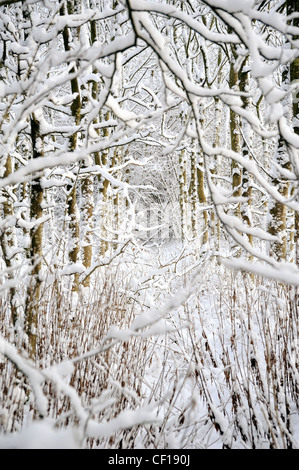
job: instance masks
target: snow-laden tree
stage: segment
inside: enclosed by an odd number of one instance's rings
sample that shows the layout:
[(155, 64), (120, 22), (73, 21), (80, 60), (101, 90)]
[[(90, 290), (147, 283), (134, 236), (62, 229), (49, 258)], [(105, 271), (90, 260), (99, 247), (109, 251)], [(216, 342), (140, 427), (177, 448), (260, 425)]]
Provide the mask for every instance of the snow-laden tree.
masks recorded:
[[(183, 248), (178, 258), (174, 257), (175, 269), (172, 280), (178, 276), (177, 266), (188, 248), (195, 250), (196, 266), (215, 254), (220, 262), (230, 257), (230, 266), (263, 275), (298, 286), (297, 252), (298, 248), (298, 79), (299, 44), (298, 2), (271, 0), (194, 0), (170, 2), (166, 0), (38, 0), (28, 1), (0, 0), (0, 117), (1, 291), (5, 322), (0, 351), (25, 377), (35, 396), (37, 412), (45, 419), (48, 407), (56, 418), (63, 409), (67, 415), (71, 407), (79, 424), (79, 441), (106, 435), (93, 420), (105, 417), (105, 398), (115, 406), (111, 430), (125, 428), (120, 411), (122, 404), (141, 407), (140, 380), (130, 378), (131, 393), (115, 386), (123, 369), (115, 367), (112, 349), (117, 346), (128, 364), (127, 344), (161, 331), (155, 324), (184, 302), (193, 290), (193, 285), (159, 310), (152, 309), (152, 303), (163, 297), (170, 284), (156, 282), (156, 272), (145, 273), (141, 270), (143, 251), (154, 240), (163, 274), (169, 263), (163, 263), (159, 245), (162, 237), (177, 236)], [(59, 345), (63, 342), (58, 333), (65, 320), (68, 330), (86, 324), (91, 305), (100, 310), (101, 325), (91, 325), (94, 340), (101, 339), (99, 348), (83, 334), (82, 345), (69, 344), (72, 354), (60, 369), (49, 369), (45, 354), (48, 322), (57, 348), (54, 362), (67, 358)], [(94, 409), (91, 398), (85, 408), (79, 405), (78, 390), (82, 391), (80, 360), (90, 360), (90, 367), (100, 370), (106, 387)], [(225, 434), (207, 393), (210, 419), (221, 435)], [(133, 413), (132, 424), (151, 423), (146, 405), (141, 414)], [(52, 397), (53, 389), (58, 393), (56, 405), (46, 405), (45, 396)], [(115, 321), (126, 332), (108, 331)], [(69, 385), (60, 378), (73, 375)], [(49, 389), (49, 395), (41, 388), (45, 380)], [(65, 292), (69, 293), (69, 305), (62, 299)], [(129, 273), (134, 287), (127, 287)], [(65, 309), (70, 309), (69, 319), (64, 316)], [(49, 312), (58, 311), (55, 321)], [(60, 391), (66, 397), (61, 405)], [(118, 402), (113, 395), (118, 390)]]

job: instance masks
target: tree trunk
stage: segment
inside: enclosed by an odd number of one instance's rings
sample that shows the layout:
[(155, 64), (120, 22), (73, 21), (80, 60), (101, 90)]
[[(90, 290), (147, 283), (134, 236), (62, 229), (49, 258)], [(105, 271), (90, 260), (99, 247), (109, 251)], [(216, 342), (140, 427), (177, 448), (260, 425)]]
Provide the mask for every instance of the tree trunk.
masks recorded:
[[(215, 98), (215, 117), (214, 128), (213, 147), (216, 148), (221, 146), (222, 124), (222, 113), (223, 115), (221, 100), (217, 95)], [(214, 238), (216, 250), (218, 251), (220, 247), (220, 223), (219, 219), (216, 215), (216, 210), (212, 208), (210, 218), (211, 232), (211, 236)], [(217, 80), (218, 86), (220, 86), (223, 78), (221, 73), (222, 69), (221, 65), (222, 63), (222, 51), (219, 47), (217, 64), (218, 68), (218, 75)], [(219, 156), (215, 156), (213, 162), (211, 166), (210, 171), (212, 175), (217, 173), (219, 164)]]
[[(108, 214), (109, 210), (108, 205), (108, 196), (109, 180), (102, 178), (101, 195), (102, 199), (101, 200), (102, 205), (101, 218), (102, 229), (101, 232), (102, 237), (101, 248), (101, 255), (104, 256), (108, 249), (109, 243), (108, 245), (107, 237), (108, 235), (106, 227), (108, 222)], [(101, 158), (101, 167), (107, 167), (109, 160), (109, 151), (102, 151)], [(104, 128), (103, 135), (104, 139), (109, 137), (109, 132), (108, 128)], [(109, 118), (109, 113), (107, 113), (105, 117), (106, 122)]]
[[(11, 281), (14, 278), (12, 252), (11, 250), (16, 243), (15, 234), (15, 230), (13, 218), (14, 213), (12, 201), (11, 200), (9, 194), (2, 192), (5, 199), (3, 206), (3, 217), (7, 224), (7, 227), (1, 236), (1, 246), (5, 264), (8, 269), (8, 277)], [(15, 327), (17, 320), (16, 291), (15, 287), (11, 286), (9, 290), (9, 300), (11, 311), (11, 315), (12, 323)], [(4, 178), (9, 176), (13, 172), (12, 165), (12, 157), (9, 155), (7, 158), (5, 166)]]
[[(69, 186), (69, 192), (67, 200), (67, 210), (69, 221), (69, 229), (71, 240), (69, 252), (69, 259), (71, 263), (75, 264), (78, 262), (80, 250), (79, 249), (80, 233), (77, 202), (76, 191), (76, 184), (73, 187)], [(70, 81), (71, 85), (71, 90), (76, 96), (71, 105), (71, 110), (75, 125), (78, 126), (81, 118), (81, 100), (79, 83), (77, 78), (74, 78)], [(63, 31), (63, 37), (64, 47), (66, 51), (70, 51), (70, 33), (68, 27), (65, 27)], [(63, 4), (60, 10), (60, 14), (63, 16), (67, 14), (72, 14), (74, 10), (74, 3), (69, 1), (67, 3), (67, 13)], [(70, 137), (70, 150), (76, 150), (78, 134), (76, 130)], [(79, 274), (75, 272), (72, 288), (72, 292), (78, 292), (79, 288)], [(76, 71), (74, 67), (70, 70), (70, 74)]]
[(179, 195), (180, 213), (181, 221), (181, 237), (184, 242), (187, 234), (188, 227), (187, 226), (187, 204), (188, 200), (187, 177), (187, 166), (186, 155), (186, 151), (184, 148), (180, 151), (179, 158), (179, 186), (180, 190)]
[[(43, 190), (39, 178), (31, 182), (30, 205), (30, 218), (31, 222), (36, 221), (36, 223), (30, 231), (30, 251), (32, 267), (32, 272), (30, 284), (27, 290), (27, 294), (25, 310), (25, 329), (28, 336), (29, 346), (29, 357), (34, 360), (36, 352), (36, 346), (38, 326), (38, 312), (40, 296), (41, 282), (40, 275), (42, 264), (43, 230), (43, 225), (39, 220), (43, 214), (42, 204), (43, 200)], [(43, 156), (42, 143), (42, 137), (40, 131), (40, 125), (38, 120), (33, 113), (31, 120), (31, 135), (33, 159)]]
[[(93, 208), (94, 210), (93, 202), (93, 180), (91, 176), (87, 176), (83, 181), (81, 186), (82, 192), (82, 208), (81, 212), (83, 236), (82, 235), (83, 245), (83, 265), (87, 271), (91, 266), (92, 261), (93, 231)], [(90, 283), (90, 276), (88, 276), (83, 283), (84, 287), (89, 287)]]
[[(69, 234), (70, 240), (69, 244), (68, 253), (69, 259), (72, 264), (77, 264), (79, 257), (79, 249), (80, 233), (78, 217), (78, 210), (76, 190), (76, 185), (75, 183), (69, 191), (67, 199), (67, 211), (69, 223)], [(78, 292), (79, 288), (79, 275), (77, 272), (74, 274), (74, 278), (72, 286), (72, 292)]]
[[(196, 191), (197, 185), (197, 170), (196, 166), (197, 162), (197, 154), (195, 150), (196, 149), (192, 149), (191, 160), (191, 179), (190, 184), (189, 195), (191, 203), (191, 228), (192, 236), (195, 238), (197, 235), (197, 189)], [(194, 143), (193, 146), (194, 148)]]
[[(231, 108), (230, 110), (230, 126), (231, 148), (235, 153), (241, 154), (242, 150), (241, 142), (240, 125), (240, 119), (239, 115), (235, 113)], [(242, 172), (239, 164), (234, 161), (233, 160), (231, 169), (232, 171), (232, 177), (233, 197), (240, 197), (242, 194)], [(230, 67), (230, 88), (235, 89), (238, 85), (239, 78), (237, 72), (234, 67), (235, 63), (232, 59)], [(235, 209), (235, 215), (241, 217), (241, 207), (240, 203), (237, 203)]]
[[(214, 132), (213, 147), (215, 148), (220, 147), (221, 141), (220, 137), (222, 133), (221, 123), (222, 125), (222, 113), (221, 102), (218, 96), (215, 99), (215, 123)], [(210, 221), (211, 228), (211, 235), (215, 241), (216, 250), (219, 250), (220, 246), (220, 223), (219, 219), (216, 215), (215, 209), (211, 209), (211, 223)], [(212, 175), (217, 173), (218, 168), (219, 164), (219, 157), (215, 155), (210, 171)], [(219, 66), (221, 61), (221, 56), (219, 53), (218, 62)]]
[[(278, 260), (285, 260), (287, 252), (287, 239), (286, 235), (287, 213), (287, 207), (282, 203), (275, 201), (268, 204), (269, 210), (269, 220), (268, 229), (269, 233), (275, 236), (279, 235), (281, 240), (282, 241), (273, 243), (270, 254), (274, 256)], [(289, 166), (285, 161), (286, 150), (282, 139), (279, 139), (276, 157), (276, 161), (281, 167), (286, 168)], [(287, 198), (289, 190), (289, 184), (279, 175), (273, 179), (273, 185), (276, 186), (283, 197)]]
[[(251, 212), (252, 198), (252, 187), (250, 175), (245, 169), (243, 169), (242, 176), (242, 196), (247, 199), (247, 202), (242, 203), (241, 212), (243, 221), (250, 227), (252, 226), (252, 216)], [(242, 140), (242, 153), (243, 157), (247, 159), (251, 159), (249, 146), (250, 148), (252, 141), (252, 131), (250, 126), (244, 118), (241, 123), (242, 131), (244, 137)], [(240, 70), (239, 77), (240, 91), (245, 93), (249, 91), (249, 72)], [(249, 97), (244, 96), (242, 98), (244, 110), (250, 108), (250, 101)], [(253, 244), (253, 238), (251, 234), (247, 234), (250, 244)], [(247, 57), (243, 64), (243, 68), (247, 63)]]
[[(268, 230), (270, 234), (280, 237), (280, 241), (273, 243), (270, 254), (274, 256), (278, 260), (286, 260), (287, 250), (287, 238), (286, 234), (287, 224), (287, 207), (282, 203), (275, 201), (269, 203), (269, 215)], [(290, 169), (290, 163), (286, 146), (284, 140), (280, 137), (277, 144), (277, 149), (275, 159), (276, 164), (283, 169)], [(276, 186), (283, 197), (287, 199), (289, 192), (289, 183), (278, 171), (274, 166), (273, 170), (274, 174), (273, 183)], [(283, 87), (287, 89), (289, 78), (289, 68), (285, 67), (283, 71), (282, 78)], [(287, 103), (285, 103), (285, 107), (288, 108)]]
[(205, 245), (208, 241), (209, 236), (208, 227), (208, 211), (204, 209), (203, 209), (207, 204), (207, 199), (205, 194), (204, 177), (204, 172), (201, 167), (202, 166), (197, 165), (197, 195), (199, 203), (203, 211), (203, 218), (204, 222), (203, 227), (203, 233), (202, 244)]
[[(296, 96), (293, 96), (292, 106), (293, 118), (293, 128), (295, 133), (299, 136), (299, 92), (297, 92)], [(299, 213), (295, 211), (294, 218), (294, 236), (295, 254), (295, 258), (297, 265), (299, 262)], [(297, 57), (290, 65), (290, 82), (294, 83), (299, 81), (299, 58)], [(287, 15), (291, 15), (294, 13), (299, 13), (299, 0), (287, 0), (286, 4), (287, 6)], [(299, 18), (295, 16), (292, 20), (292, 25), (298, 28), (299, 26)], [(298, 41), (299, 37), (295, 35), (293, 39)]]

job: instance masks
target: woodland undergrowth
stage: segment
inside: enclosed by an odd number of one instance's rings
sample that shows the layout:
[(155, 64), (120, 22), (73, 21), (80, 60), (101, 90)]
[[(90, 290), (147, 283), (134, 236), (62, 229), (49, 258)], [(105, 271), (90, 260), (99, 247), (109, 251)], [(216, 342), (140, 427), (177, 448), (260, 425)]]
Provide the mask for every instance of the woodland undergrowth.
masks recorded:
[[(87, 434), (81, 445), (86, 448), (299, 448), (299, 404), (298, 347), (299, 329), (298, 296), (295, 288), (245, 273), (229, 271), (212, 257), (201, 267), (202, 260), (185, 246), (179, 248), (152, 246), (137, 250), (128, 261), (127, 253), (123, 254), (110, 265), (97, 270), (93, 276), (90, 289), (81, 291), (75, 304), (68, 277), (45, 286), (39, 307), (38, 343), (35, 366), (39, 371), (71, 360), (73, 365), (69, 376), (64, 378), (76, 392), (90, 417), (100, 423), (108, 423), (117, 418), (125, 410), (135, 410), (143, 406), (152, 406), (153, 423), (138, 423), (95, 438)], [(39, 418), (31, 386), (22, 370), (18, 370), (8, 359), (3, 359), (0, 365), (0, 428), (2, 435), (12, 435)], [(189, 281), (192, 272), (197, 269), (201, 273), (187, 302), (164, 317), (168, 332), (158, 327), (156, 336), (133, 335), (89, 357), (82, 357), (94, 349), (109, 333), (111, 326), (125, 331), (140, 313), (162, 305)], [(72, 408), (72, 398), (46, 379), (42, 390), (48, 401), (47, 417), (60, 429), (76, 426), (78, 418)], [(13, 344), (21, 355), (26, 356), (22, 329), (11, 327), (9, 300), (2, 296), (0, 307), (1, 334)]]

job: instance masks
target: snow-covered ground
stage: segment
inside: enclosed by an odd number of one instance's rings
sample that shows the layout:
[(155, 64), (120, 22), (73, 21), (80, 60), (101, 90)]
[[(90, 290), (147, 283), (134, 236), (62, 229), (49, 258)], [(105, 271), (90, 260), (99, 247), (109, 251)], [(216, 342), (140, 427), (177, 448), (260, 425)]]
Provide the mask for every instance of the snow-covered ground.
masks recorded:
[[(209, 253), (201, 253), (191, 244), (174, 241), (161, 244), (150, 244), (127, 251), (111, 266), (98, 272), (89, 294), (78, 298), (75, 306), (65, 294), (59, 299), (52, 294), (48, 303), (41, 305), (40, 322), (39, 365), (35, 369), (17, 351), (2, 340), (1, 348), (26, 376), (15, 373), (10, 361), (1, 363), (1, 424), (9, 433), (0, 437), (0, 447), (48, 447), (149, 448), (189, 449), (194, 448), (282, 448), (299, 446), (298, 383), (298, 316), (295, 288), (225, 268)], [(36, 409), (43, 418), (37, 418)]]

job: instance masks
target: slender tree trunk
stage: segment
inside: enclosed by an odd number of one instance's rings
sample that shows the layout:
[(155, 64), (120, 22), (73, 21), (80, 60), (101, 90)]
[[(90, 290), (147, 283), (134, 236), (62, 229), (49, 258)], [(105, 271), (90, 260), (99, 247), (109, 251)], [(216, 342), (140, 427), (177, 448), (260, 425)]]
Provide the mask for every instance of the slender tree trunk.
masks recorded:
[[(297, 92), (296, 96), (293, 96), (292, 106), (293, 120), (293, 128), (295, 133), (299, 136), (299, 98), (298, 100), (299, 93)], [(294, 218), (294, 236), (295, 254), (295, 258), (297, 265), (299, 262), (299, 213), (295, 211)], [(290, 83), (299, 82), (299, 58), (297, 57), (290, 65)], [(299, 13), (299, 0), (287, 0), (286, 4), (287, 6), (287, 15), (291, 15), (294, 13)], [(295, 16), (292, 20), (292, 25), (298, 28), (299, 26), (299, 18)], [(298, 41), (299, 37), (295, 35), (294, 40)]]
[[(213, 147), (216, 148), (221, 145), (222, 125), (222, 114), (223, 114), (221, 101), (219, 97), (215, 97), (215, 119), (214, 128)], [(211, 235), (214, 239), (216, 244), (216, 249), (219, 250), (220, 246), (220, 222), (216, 214), (216, 210), (212, 208), (210, 217)], [(219, 48), (217, 64), (219, 71), (217, 81), (219, 87), (222, 81), (222, 74), (221, 70), (222, 58), (222, 52), (221, 48)], [(213, 162), (211, 166), (210, 171), (212, 175), (217, 173), (218, 168), (219, 164), (219, 156), (215, 156)]]
[[(78, 261), (79, 257), (79, 248), (80, 234), (77, 199), (76, 182), (69, 190), (67, 198), (67, 210), (69, 225), (69, 234), (70, 240), (68, 250), (68, 254), (70, 262), (75, 265)], [(79, 274), (75, 272), (72, 288), (73, 292), (78, 292), (79, 288)]]
[(187, 168), (186, 151), (184, 148), (180, 151), (179, 158), (179, 185), (180, 189), (179, 198), (180, 209), (181, 225), (181, 237), (183, 241), (186, 239), (187, 231), (187, 204), (188, 200), (187, 177)]
[[(3, 217), (7, 224), (7, 227), (1, 236), (0, 241), (5, 264), (8, 269), (8, 278), (12, 281), (14, 277), (13, 266), (13, 257), (12, 248), (16, 245), (15, 232), (15, 224), (13, 218), (14, 213), (13, 206), (10, 195), (1, 191), (5, 200), (3, 204)], [(15, 327), (17, 320), (16, 292), (15, 287), (11, 286), (9, 290), (9, 300), (11, 311), (11, 315), (12, 323)], [(4, 178), (9, 176), (13, 171), (12, 157), (8, 155), (5, 166)]]
[[(79, 259), (80, 248), (79, 250), (80, 234), (76, 189), (76, 185), (72, 186), (69, 186), (69, 191), (67, 199), (67, 210), (69, 221), (69, 233), (71, 240), (69, 251), (69, 259), (71, 263), (76, 264)], [(81, 99), (79, 83), (77, 78), (74, 78), (70, 81), (71, 85), (71, 90), (75, 97), (71, 105), (71, 110), (75, 125), (79, 125), (81, 117)], [(70, 51), (70, 32), (67, 26), (65, 27), (62, 34), (63, 36), (64, 47), (66, 51)], [(72, 14), (74, 10), (74, 3), (68, 0), (67, 5), (67, 12), (63, 4), (60, 10), (60, 14), (63, 16), (67, 14)], [(70, 137), (70, 150), (76, 150), (78, 134), (76, 130)], [(73, 292), (78, 292), (79, 288), (79, 274), (75, 272), (72, 288)], [(76, 71), (74, 67), (70, 70), (70, 74)]]
[[(43, 210), (42, 206), (43, 198), (43, 190), (41, 185), (39, 178), (31, 182), (30, 207), (30, 218), (31, 222), (37, 221), (30, 231), (30, 251), (32, 267), (32, 272), (30, 284), (27, 290), (27, 294), (25, 310), (25, 329), (28, 336), (29, 346), (29, 354), (31, 359), (35, 359), (37, 341), (38, 321), (38, 313), (41, 285), (40, 275), (42, 264), (43, 230), (43, 225), (39, 220), (43, 215)], [(42, 143), (42, 137), (40, 131), (40, 125), (38, 120), (33, 113), (31, 120), (31, 135), (33, 159), (38, 158), (43, 156)]]
[[(221, 102), (218, 96), (215, 99), (215, 123), (214, 132), (213, 147), (216, 148), (220, 146), (221, 142), (220, 135), (221, 137), (222, 131), (221, 127), (222, 121), (222, 113)], [(216, 214), (215, 209), (212, 209), (210, 219), (211, 217), (211, 235), (214, 239), (216, 244), (216, 249), (219, 250), (220, 244), (220, 222)], [(216, 174), (218, 169), (219, 163), (219, 157), (215, 155), (214, 160), (210, 169), (211, 175)], [(218, 65), (220, 65), (221, 59), (221, 55), (219, 55), (218, 60)]]
[[(82, 207), (81, 214), (83, 235), (82, 237), (83, 243), (82, 256), (85, 269), (89, 269), (92, 263), (93, 229), (93, 212), (94, 208), (93, 201), (93, 180), (91, 176), (89, 176), (83, 179), (81, 186), (82, 194)], [(90, 276), (88, 276), (83, 283), (84, 287), (89, 287), (90, 283)]]
[(208, 218), (209, 220), (208, 214), (208, 210), (203, 208), (207, 205), (207, 200), (205, 192), (205, 181), (204, 172), (202, 168), (203, 162), (202, 152), (200, 152), (201, 156), (201, 160), (197, 166), (196, 173), (197, 171), (197, 197), (202, 210), (204, 223), (203, 226), (203, 233), (202, 244), (205, 245), (208, 241), (209, 237), (208, 226)]
[[(190, 184), (189, 195), (191, 203), (191, 228), (192, 236), (195, 238), (197, 235), (197, 179), (197, 154), (195, 150), (195, 149), (192, 150), (191, 159), (191, 176), (190, 174), (191, 179)], [(193, 146), (194, 148), (194, 143)]]
[[(242, 204), (241, 212), (243, 221), (250, 227), (252, 226), (252, 215), (251, 211), (252, 201), (252, 187), (250, 175), (245, 169), (243, 169), (242, 176), (242, 196), (248, 200)], [(242, 132), (244, 137), (242, 140), (242, 151), (243, 157), (247, 159), (251, 159), (249, 146), (250, 147), (252, 143), (252, 131), (250, 126), (246, 120), (244, 119), (241, 124), (242, 126)], [(244, 92), (249, 92), (249, 72), (241, 70), (239, 74), (240, 91), (246, 93)], [(248, 109), (250, 105), (250, 101), (249, 97), (243, 96), (242, 99), (244, 108)], [(248, 239), (251, 245), (253, 243), (253, 238), (251, 234), (248, 234)], [(247, 65), (247, 59), (244, 60), (243, 67)]]
[[(231, 108), (230, 110), (230, 126), (231, 148), (234, 152), (241, 154), (242, 150), (241, 142), (240, 125), (240, 120), (239, 115), (235, 113)], [(239, 164), (233, 161), (231, 171), (232, 169), (232, 177), (233, 197), (240, 197), (242, 194), (242, 171)], [(230, 88), (235, 89), (238, 85), (239, 80), (238, 73), (234, 67), (235, 63), (232, 59), (230, 67)], [(235, 209), (235, 215), (241, 217), (241, 207), (240, 203), (237, 203)]]
[[(269, 222), (268, 229), (269, 233), (276, 236), (279, 235), (282, 241), (273, 243), (271, 250), (271, 254), (278, 260), (285, 260), (287, 252), (287, 239), (286, 235), (287, 215), (287, 207), (282, 203), (276, 201), (268, 204), (269, 212)], [(286, 152), (283, 140), (279, 138), (276, 161), (279, 165), (285, 168), (288, 166), (285, 162), (285, 156)], [(287, 198), (289, 189), (289, 184), (283, 181), (283, 178), (279, 175), (273, 179), (273, 184), (278, 188), (281, 195)]]
[[(109, 217), (108, 216), (109, 211), (108, 202), (108, 198), (109, 180), (105, 179), (106, 178), (101, 178), (102, 182), (101, 187), (101, 202), (102, 206), (101, 215), (101, 233), (102, 237), (101, 246), (101, 255), (105, 256), (109, 246), (107, 239), (108, 236), (107, 227)], [(109, 163), (109, 151), (105, 149), (100, 156), (100, 160), (99, 164), (103, 167), (107, 167)], [(109, 138), (109, 131), (108, 127), (104, 127), (102, 135), (104, 140)], [(105, 121), (108, 121), (110, 117), (110, 113), (108, 111), (105, 116)]]
[[(115, 239), (118, 240), (118, 235), (120, 224), (120, 197), (119, 192), (120, 191), (116, 190), (113, 195), (113, 207), (114, 211), (113, 215), (114, 227), (115, 235)], [(113, 164), (117, 166), (117, 165), (121, 164), (122, 160), (122, 150), (117, 148), (116, 147), (114, 154), (114, 162)], [(117, 249), (117, 242), (114, 246), (114, 249)], [(119, 177), (120, 177), (120, 174), (114, 176)]]
[[(269, 211), (269, 218), (268, 229), (269, 233), (280, 237), (280, 241), (273, 243), (270, 254), (274, 256), (278, 260), (286, 260), (287, 252), (287, 236), (286, 232), (287, 228), (287, 207), (282, 203), (275, 201), (269, 203), (268, 207)], [(278, 141), (275, 159), (278, 166), (284, 169), (290, 169), (290, 163), (286, 146), (283, 138), (279, 137)], [(289, 183), (274, 166), (273, 170), (274, 174), (273, 183), (276, 186), (283, 197), (287, 199), (289, 192)], [(289, 77), (289, 67), (284, 67), (282, 78), (283, 86), (287, 88)]]

